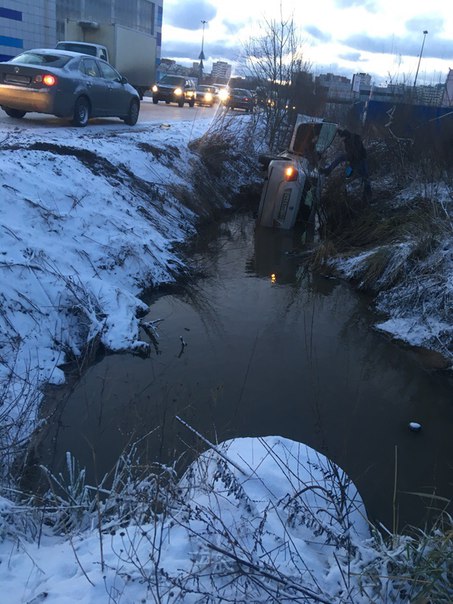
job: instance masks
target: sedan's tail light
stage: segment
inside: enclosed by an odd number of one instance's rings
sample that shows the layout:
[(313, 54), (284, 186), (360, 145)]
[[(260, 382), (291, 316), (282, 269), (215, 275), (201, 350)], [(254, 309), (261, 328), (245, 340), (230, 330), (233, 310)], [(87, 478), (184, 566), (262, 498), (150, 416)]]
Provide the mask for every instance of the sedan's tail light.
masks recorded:
[(34, 78), (35, 83), (42, 83), (47, 86), (50, 87), (54, 86), (57, 82), (57, 78), (54, 76), (50, 74), (47, 74), (43, 75), (39, 75)]

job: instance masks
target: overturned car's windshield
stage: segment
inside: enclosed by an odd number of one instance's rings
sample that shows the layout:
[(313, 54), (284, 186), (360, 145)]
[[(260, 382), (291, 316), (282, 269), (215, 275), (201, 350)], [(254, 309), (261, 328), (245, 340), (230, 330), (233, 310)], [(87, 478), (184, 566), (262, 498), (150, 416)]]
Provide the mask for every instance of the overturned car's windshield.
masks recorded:
[(62, 67), (72, 58), (70, 57), (61, 55), (53, 54), (30, 52), (26, 52), (16, 56), (9, 61), (12, 63), (18, 63), (34, 65), (42, 65), (54, 67)]

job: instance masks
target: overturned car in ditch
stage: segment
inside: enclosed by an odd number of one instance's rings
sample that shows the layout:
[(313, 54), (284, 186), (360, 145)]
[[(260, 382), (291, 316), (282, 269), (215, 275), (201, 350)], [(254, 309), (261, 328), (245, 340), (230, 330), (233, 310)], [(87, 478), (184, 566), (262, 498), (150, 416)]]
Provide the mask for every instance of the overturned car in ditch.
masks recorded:
[(265, 174), (263, 188), (261, 194), (257, 218), (257, 226), (270, 227), (284, 229), (292, 229), (298, 220), (308, 225), (312, 221), (323, 183), (323, 177), (319, 170), (319, 166), (323, 156), (334, 140), (337, 130), (337, 124), (317, 118), (299, 115), (296, 122), (289, 148), (285, 151), (277, 155), (260, 155), (259, 160)]

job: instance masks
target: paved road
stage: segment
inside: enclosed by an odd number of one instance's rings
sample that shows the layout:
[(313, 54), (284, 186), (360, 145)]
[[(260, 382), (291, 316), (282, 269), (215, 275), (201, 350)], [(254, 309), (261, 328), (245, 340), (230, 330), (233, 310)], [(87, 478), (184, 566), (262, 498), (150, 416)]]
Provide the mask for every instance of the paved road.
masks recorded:
[[(206, 119), (214, 116), (218, 108), (198, 107), (191, 108), (187, 105), (181, 108), (174, 104), (166, 105), (165, 103), (153, 104), (151, 98), (145, 98), (141, 103), (139, 123), (156, 122), (170, 122), (201, 119)], [(29, 113), (23, 118), (19, 120), (10, 118), (0, 109), (0, 133), (19, 127), (24, 128), (67, 128), (71, 121), (41, 114), (35, 113)], [(90, 126), (104, 125), (104, 127), (117, 127), (123, 124), (125, 128), (131, 128), (116, 118), (100, 118), (90, 121)]]

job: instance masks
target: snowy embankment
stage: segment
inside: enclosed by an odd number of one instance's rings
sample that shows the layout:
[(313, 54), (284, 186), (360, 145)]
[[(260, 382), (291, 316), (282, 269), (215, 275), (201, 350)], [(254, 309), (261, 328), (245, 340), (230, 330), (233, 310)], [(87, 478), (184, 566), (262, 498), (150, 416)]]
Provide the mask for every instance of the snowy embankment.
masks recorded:
[[(356, 252), (353, 248), (346, 253), (329, 259), (327, 263), (341, 277), (353, 281), (356, 287), (371, 292), (375, 298), (375, 307), (382, 317), (375, 325), (376, 329), (407, 345), (433, 352), (429, 365), (433, 368), (451, 369), (453, 365), (453, 252), (452, 240), (453, 226), (453, 189), (448, 181), (426, 181), (421, 174), (415, 174), (411, 182), (403, 189), (395, 183), (389, 185), (389, 179), (377, 180), (375, 186), (377, 196), (367, 228), (373, 242)], [(357, 229), (363, 228), (359, 223)]]
[(5, 135), (0, 144), (0, 188), (2, 195), (0, 234), (0, 360), (1, 398), (0, 427), (3, 447), (24, 443), (35, 426), (42, 386), (48, 383), (59, 384), (64, 381), (63, 364), (80, 357), (91, 343), (100, 342), (109, 350), (142, 349), (147, 345), (139, 340), (139, 315), (147, 309), (139, 296), (144, 289), (171, 281), (184, 266), (172, 246), (194, 234), (197, 215), (175, 197), (178, 186), (189, 199), (198, 197), (192, 171), (199, 159), (187, 146), (205, 133), (212, 124), (211, 119), (184, 122), (142, 124), (132, 128), (92, 125), (81, 131), (71, 128), (38, 129), (16, 128)]

